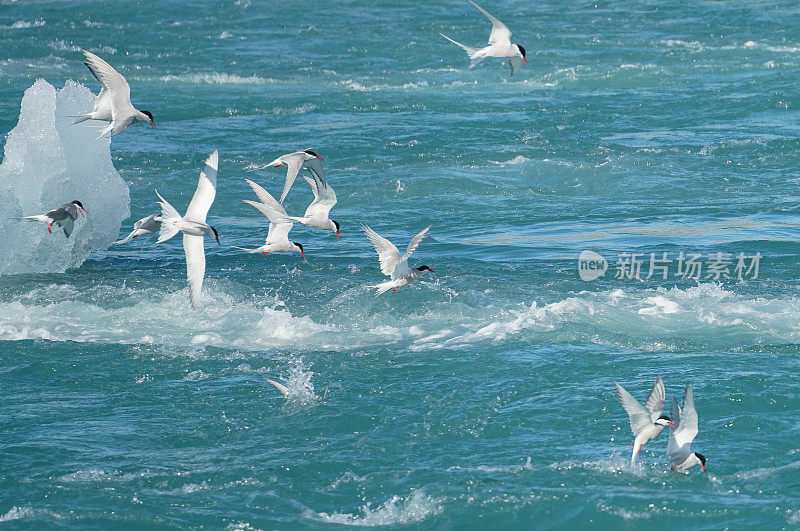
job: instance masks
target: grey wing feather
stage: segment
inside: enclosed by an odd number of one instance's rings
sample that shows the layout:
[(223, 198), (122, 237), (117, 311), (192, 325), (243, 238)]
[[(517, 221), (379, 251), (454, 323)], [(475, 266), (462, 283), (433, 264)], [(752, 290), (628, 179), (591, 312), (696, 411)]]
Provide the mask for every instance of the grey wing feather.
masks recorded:
[(60, 226), (61, 226), (63, 230), (66, 237), (69, 238), (69, 237), (73, 231), (74, 225), (74, 221), (72, 217), (67, 217), (62, 220), (55, 222)]
[(621, 386), (615, 382), (615, 384), (619, 400), (629, 417), (632, 433), (637, 435), (646, 427), (652, 424), (651, 415), (650, 411), (640, 403)]
[(509, 58), (509, 62), (511, 70), (511, 74), (512, 76), (522, 67), (524, 62), (522, 57), (517, 56)]
[(412, 238), (404, 254), (401, 258), (401, 262), (407, 260), (415, 251), (421, 243), (427, 236), (433, 225), (429, 225)]
[(650, 412), (652, 422), (659, 418), (664, 408), (665, 402), (665, 387), (659, 374), (646, 401), (645, 406)]
[(306, 166), (316, 179), (319, 179), (323, 187), (327, 185), (324, 175), (324, 173), (320, 159), (313, 158), (305, 162)]

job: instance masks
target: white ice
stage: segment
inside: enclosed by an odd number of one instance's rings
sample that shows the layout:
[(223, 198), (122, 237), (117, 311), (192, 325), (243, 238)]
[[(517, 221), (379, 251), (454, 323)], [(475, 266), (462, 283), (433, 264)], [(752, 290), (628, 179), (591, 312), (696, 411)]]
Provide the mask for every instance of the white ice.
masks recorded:
[[(69, 81), (59, 90), (40, 78), (23, 95), (18, 125), (8, 134), (0, 167), (0, 275), (62, 272), (80, 266), (92, 251), (106, 249), (118, 236), (121, 224), (129, 216), (130, 200), (128, 187), (112, 164), (109, 138), (97, 140), (99, 129), (86, 124), (72, 125), (73, 117), (90, 111), (95, 97), (85, 86)], [(71, 200), (80, 200), (89, 214), (77, 220), (73, 234), (68, 238), (54, 225), (51, 235), (44, 224), (19, 221), (21, 216), (43, 213)]]

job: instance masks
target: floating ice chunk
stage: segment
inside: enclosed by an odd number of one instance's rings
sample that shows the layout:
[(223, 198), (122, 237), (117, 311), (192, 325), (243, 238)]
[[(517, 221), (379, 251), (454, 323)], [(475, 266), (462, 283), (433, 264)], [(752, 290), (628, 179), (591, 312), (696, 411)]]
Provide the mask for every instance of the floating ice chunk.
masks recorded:
[[(95, 140), (100, 130), (87, 124), (72, 125), (74, 115), (81, 115), (91, 110), (95, 95), (85, 86), (69, 81), (59, 91), (40, 78), (23, 95), (18, 125), (8, 134), (3, 161), (0, 165), (0, 275), (61, 272), (80, 266), (92, 251), (106, 249), (117, 237), (122, 221), (129, 216), (130, 199), (128, 186), (116, 171), (111, 160), (109, 138)], [(41, 214), (71, 200), (81, 200), (89, 215), (77, 220), (73, 234), (67, 239), (60, 230), (49, 234), (43, 225), (17, 220), (24, 215)]]

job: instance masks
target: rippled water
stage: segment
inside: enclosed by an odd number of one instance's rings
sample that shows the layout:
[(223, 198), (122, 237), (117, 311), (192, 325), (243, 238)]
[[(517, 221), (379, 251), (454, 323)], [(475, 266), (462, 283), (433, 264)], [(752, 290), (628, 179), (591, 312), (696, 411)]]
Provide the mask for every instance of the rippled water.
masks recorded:
[[(797, 219), (799, 11), (794, 2), (680, 5), (651, 2), (501, 2), (482, 6), (510, 25), (530, 62), (513, 79), (499, 60), (469, 70), (467, 57), (438, 32), (475, 46), (486, 38), (488, 24), (468, 2), (179, 2), (117, 3), (20, 1), (0, 7), (0, 132), (14, 128), (23, 92), (40, 77), (59, 87), (69, 78), (99, 89), (81, 62), (80, 48), (95, 51), (128, 76), (134, 105), (153, 111), (158, 129), (137, 125), (112, 140), (113, 163), (131, 190), (131, 222), (155, 211), (155, 187), (181, 211), (190, 200), (203, 159), (215, 147), (220, 150), (219, 192), (208, 218), (222, 234), (222, 246), (207, 245), (208, 267), (202, 307), (189, 311), (181, 242), (137, 241), (95, 253), (79, 268), (63, 274), (2, 276), (0, 288), (0, 523), (33, 527), (184, 526), (270, 528), (400, 525), (446, 528), (645, 526), (762, 528), (800, 525), (799, 371), (800, 300), (797, 296)], [(331, 215), (342, 224), (341, 237), (294, 228), (309, 257), (241, 254), (230, 246), (254, 246), (265, 236), (265, 222), (239, 200), (253, 197), (244, 177), (279, 193), (282, 172), (259, 168), (284, 152), (311, 146), (322, 155), (339, 201)], [(637, 469), (628, 467), (631, 435), (613, 380), (643, 400), (657, 373), (679, 399), (685, 382), (693, 382), (701, 425), (695, 446), (709, 458), (709, 474), (678, 475), (668, 470), (665, 435), (644, 447)], [(374, 252), (358, 226), (363, 220), (401, 246), (421, 228), (434, 227), (411, 261), (437, 270), (417, 285), (377, 298), (364, 287), (382, 280)], [(731, 279), (677, 277), (679, 253), (732, 256)], [(615, 279), (624, 253), (641, 253), (646, 274), (652, 252), (672, 259), (667, 278)], [(605, 278), (585, 283), (578, 275), (578, 254), (589, 248), (610, 264)], [(737, 279), (733, 269), (738, 254), (761, 256), (758, 278)], [(303, 182), (285, 200), (289, 212), (301, 212), (311, 198)], [(288, 385), (288, 401), (267, 380)]]

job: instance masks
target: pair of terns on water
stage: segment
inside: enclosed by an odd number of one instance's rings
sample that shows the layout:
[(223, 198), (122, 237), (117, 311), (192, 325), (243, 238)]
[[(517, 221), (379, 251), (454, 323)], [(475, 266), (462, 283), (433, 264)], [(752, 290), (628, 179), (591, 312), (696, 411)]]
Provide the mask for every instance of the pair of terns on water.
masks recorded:
[(691, 445), (698, 432), (698, 417), (694, 402), (692, 383), (686, 385), (682, 409), (672, 396), (671, 412), (672, 418), (662, 414), (665, 403), (665, 387), (659, 374), (644, 405), (639, 402), (619, 384), (615, 382), (618, 398), (629, 416), (632, 431), (635, 437), (631, 459), (631, 466), (635, 464), (636, 458), (643, 445), (657, 437), (668, 425), (671, 429), (667, 452), (671, 468), (677, 471), (683, 471), (699, 464), (706, 472), (706, 459), (702, 454), (691, 450)]

